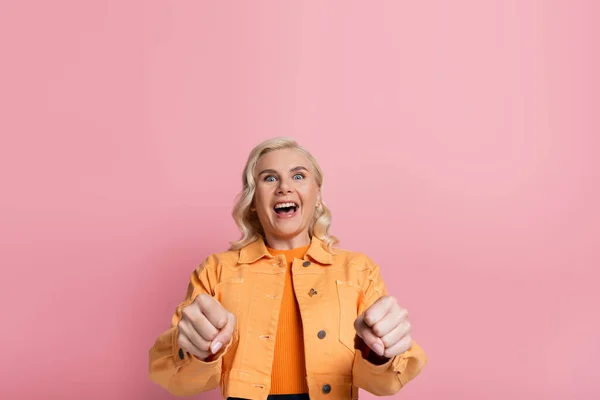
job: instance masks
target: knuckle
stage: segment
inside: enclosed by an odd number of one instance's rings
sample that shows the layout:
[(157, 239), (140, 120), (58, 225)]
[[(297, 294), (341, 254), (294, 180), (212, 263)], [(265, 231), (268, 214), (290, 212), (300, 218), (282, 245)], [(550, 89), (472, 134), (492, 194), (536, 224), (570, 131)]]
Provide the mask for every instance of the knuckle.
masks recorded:
[(192, 310), (190, 306), (188, 306), (182, 309), (182, 319), (186, 319), (191, 320), (192, 318)]
[(201, 310), (203, 310), (209, 303), (209, 297), (207, 294), (201, 293), (196, 297), (195, 302), (199, 305)]
[(199, 349), (204, 352), (208, 352), (210, 348), (210, 342), (205, 341), (201, 341), (201, 342), (197, 344), (198, 349)]
[(390, 347), (396, 343), (393, 343), (391, 338), (387, 337), (386, 337), (381, 338), (381, 339), (383, 343), (386, 349)]
[(405, 320), (400, 315), (396, 315), (392, 317), (393, 323), (394, 323), (394, 327), (398, 327), (404, 325)]
[(213, 340), (217, 337), (218, 333), (218, 332), (212, 325), (208, 328), (210, 328), (209, 333), (206, 334), (206, 335), (208, 338), (208, 340)]
[(216, 328), (220, 329), (226, 326), (226, 325), (228, 321), (228, 315), (226, 314), (224, 314), (218, 318)]
[(199, 334), (195, 333), (191, 341), (196, 348), (203, 351), (209, 350), (207, 345), (206, 342)]
[(372, 327), (372, 329), (373, 333), (378, 337), (382, 337), (383, 335), (383, 333), (382, 328), (380, 324), (378, 324)]
[(182, 319), (178, 322), (177, 326), (180, 336), (182, 333), (184, 336), (187, 330), (187, 322), (184, 320)]
[[(199, 321), (195, 326), (195, 327), (194, 331), (199, 338), (202, 338), (202, 336), (208, 336), (212, 339), (216, 334), (215, 329), (209, 321), (203, 320), (204, 321)], [(201, 332), (201, 335), (200, 333), (196, 332)]]
[(377, 322), (375, 319), (374, 313), (370, 312), (365, 312), (364, 319), (364, 321), (367, 325), (372, 326)]

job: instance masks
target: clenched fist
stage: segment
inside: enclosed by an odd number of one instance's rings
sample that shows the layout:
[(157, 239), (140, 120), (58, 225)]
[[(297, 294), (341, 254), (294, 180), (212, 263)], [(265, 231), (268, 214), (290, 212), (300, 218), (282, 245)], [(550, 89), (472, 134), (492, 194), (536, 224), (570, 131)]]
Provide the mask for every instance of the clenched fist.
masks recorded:
[(380, 298), (355, 320), (354, 326), (358, 336), (363, 340), (365, 344), (377, 354), (382, 357), (391, 358), (408, 350), (412, 347), (411, 330), (411, 326), (407, 318), (408, 312), (399, 306), (395, 298), (391, 296), (384, 296)]
[(182, 318), (178, 324), (178, 345), (185, 351), (204, 361), (212, 354), (216, 354), (219, 350), (230, 341), (233, 333), (236, 321), (234, 315), (226, 310), (218, 301), (209, 295), (205, 294), (199, 294), (191, 304), (182, 309)]

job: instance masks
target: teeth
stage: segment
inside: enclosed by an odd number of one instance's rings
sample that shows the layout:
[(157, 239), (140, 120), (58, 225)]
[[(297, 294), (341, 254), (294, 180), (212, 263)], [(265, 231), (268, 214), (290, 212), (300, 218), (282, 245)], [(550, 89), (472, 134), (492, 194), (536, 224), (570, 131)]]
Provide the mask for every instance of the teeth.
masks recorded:
[(275, 205), (275, 209), (283, 208), (288, 207), (297, 207), (297, 205), (296, 204), (292, 202), (287, 202), (289, 203), (280, 203)]

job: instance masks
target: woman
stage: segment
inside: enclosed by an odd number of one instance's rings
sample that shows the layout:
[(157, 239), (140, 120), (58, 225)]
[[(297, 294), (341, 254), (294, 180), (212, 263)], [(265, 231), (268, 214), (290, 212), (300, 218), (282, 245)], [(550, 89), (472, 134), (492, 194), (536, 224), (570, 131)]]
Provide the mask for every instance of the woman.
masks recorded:
[(209, 256), (192, 274), (185, 300), (176, 308), (171, 328), (160, 335), (150, 351), (149, 378), (176, 395), (192, 395), (220, 386), (223, 398), (268, 399), (358, 399), (358, 387), (377, 395), (393, 395), (418, 374), (426, 363), (425, 353), (411, 338), (407, 313), (386, 290), (377, 265), (365, 255), (332, 248), (338, 240), (328, 233), (331, 215), (322, 198), (323, 173), (311, 154), (291, 139), (277, 138), (265, 141), (251, 151), (243, 175), (243, 189), (233, 210), (233, 216), (242, 233), (241, 239), (233, 243), (229, 251)]

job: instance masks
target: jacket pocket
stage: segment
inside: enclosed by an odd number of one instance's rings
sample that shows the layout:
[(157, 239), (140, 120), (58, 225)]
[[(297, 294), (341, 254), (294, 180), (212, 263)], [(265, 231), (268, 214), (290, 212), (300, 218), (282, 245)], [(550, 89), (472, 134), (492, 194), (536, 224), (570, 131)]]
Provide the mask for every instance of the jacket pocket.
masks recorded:
[(352, 282), (336, 280), (339, 308), (339, 341), (352, 352), (355, 353), (354, 344), (355, 334), (354, 323), (358, 315), (358, 307), (361, 289), (353, 284)]
[(214, 297), (225, 309), (233, 314), (236, 318), (236, 323), (234, 329), (233, 339), (236, 340), (238, 336), (238, 327), (240, 319), (239, 311), (240, 298), (242, 294), (242, 289), (243, 279), (239, 278), (235, 278), (219, 283), (214, 287)]

